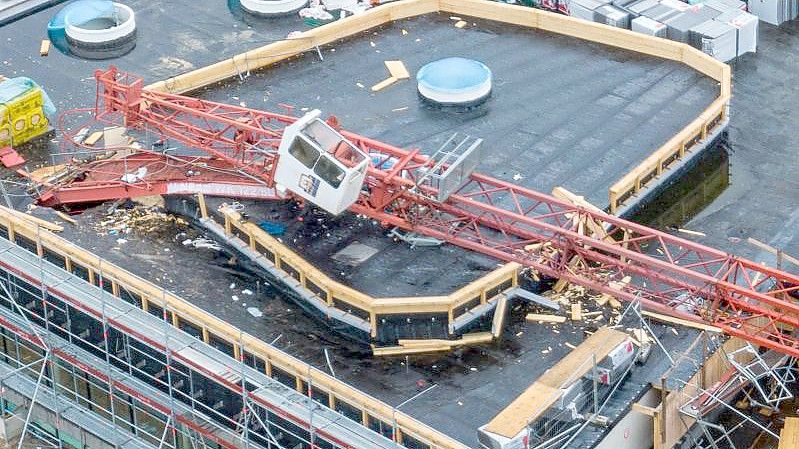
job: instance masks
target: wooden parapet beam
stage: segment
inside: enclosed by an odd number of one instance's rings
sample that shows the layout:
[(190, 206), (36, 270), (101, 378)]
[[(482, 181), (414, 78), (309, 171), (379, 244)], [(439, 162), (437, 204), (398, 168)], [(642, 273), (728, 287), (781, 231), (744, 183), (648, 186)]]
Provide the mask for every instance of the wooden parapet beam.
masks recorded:
[(20, 218), (26, 221), (28, 225), (34, 228), (38, 226), (42, 228), (50, 231), (59, 232), (63, 231), (63, 227), (61, 226), (28, 214), (11, 209), (3, 208), (4, 212), (15, 216)]

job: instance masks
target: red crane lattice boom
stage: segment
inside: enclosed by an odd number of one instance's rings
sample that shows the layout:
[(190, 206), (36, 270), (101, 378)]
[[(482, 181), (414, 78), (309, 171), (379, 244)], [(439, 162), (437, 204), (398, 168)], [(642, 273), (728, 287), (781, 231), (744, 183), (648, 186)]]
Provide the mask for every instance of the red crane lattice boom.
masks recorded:
[[(371, 165), (360, 197), (350, 210), (399, 228), (435, 238), (506, 261), (515, 261), (544, 275), (559, 278), (630, 301), (640, 300), (645, 307), (718, 327), (726, 333), (793, 356), (799, 356), (799, 341), (792, 331), (799, 328), (799, 308), (792, 295), (799, 295), (799, 277), (586, 207), (581, 207), (545, 194), (476, 173), (444, 201), (437, 201), (435, 188), (418, 182), (419, 167), (431, 167), (436, 163), (416, 150), (409, 151), (342, 130), (341, 134), (365, 152), (394, 162), (389, 169), (381, 161)], [(125, 126), (144, 128), (178, 141), (223, 162), (238, 173), (236, 180), (272, 187), (282, 127), (294, 122), (296, 118), (182, 96), (144, 90), (140, 81), (113, 69), (98, 73), (97, 118), (104, 121), (122, 120)], [(83, 188), (73, 199), (92, 197), (93, 180), (82, 184), (65, 184), (52, 187), (49, 198), (65, 198), (72, 189)]]

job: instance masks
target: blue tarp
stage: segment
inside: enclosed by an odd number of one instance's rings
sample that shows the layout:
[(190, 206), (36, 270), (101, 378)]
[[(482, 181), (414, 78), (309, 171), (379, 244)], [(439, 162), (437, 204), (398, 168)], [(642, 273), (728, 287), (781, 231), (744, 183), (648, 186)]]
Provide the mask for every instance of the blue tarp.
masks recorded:
[(264, 220), (257, 225), (262, 229), (269, 234), (275, 236), (279, 236), (284, 234), (286, 226), (280, 223)]
[(57, 112), (54, 104), (43, 89), (39, 85), (29, 78), (25, 77), (16, 77), (0, 82), (0, 104), (5, 104), (10, 103), (16, 98), (34, 88), (38, 88), (42, 90), (43, 102), (43, 110), (46, 115), (51, 116)]

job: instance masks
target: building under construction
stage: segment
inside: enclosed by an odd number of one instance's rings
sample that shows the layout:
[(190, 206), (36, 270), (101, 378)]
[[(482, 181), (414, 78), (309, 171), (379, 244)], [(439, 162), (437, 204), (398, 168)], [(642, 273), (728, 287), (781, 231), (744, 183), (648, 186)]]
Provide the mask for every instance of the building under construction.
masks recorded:
[(83, 448), (410, 448), (414, 449), (703, 448), (799, 448), (795, 364), (799, 351), (799, 285), (793, 239), (792, 137), (780, 130), (796, 103), (777, 87), (794, 78), (795, 4), (753, 5), (733, 0), (686, 3), (677, 0), (516, 2), (424, 0), (371, 1), (233, 0), (227, 2), (74, 0), (70, 2), (23, 0), (0, 4), (0, 163), (0, 269), (0, 395), (6, 444)]

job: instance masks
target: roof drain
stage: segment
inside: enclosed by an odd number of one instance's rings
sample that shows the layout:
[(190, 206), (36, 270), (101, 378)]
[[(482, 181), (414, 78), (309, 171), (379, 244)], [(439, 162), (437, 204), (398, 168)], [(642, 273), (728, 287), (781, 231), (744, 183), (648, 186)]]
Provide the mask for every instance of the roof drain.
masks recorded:
[(136, 39), (136, 30), (135, 13), (131, 8), (123, 4), (105, 0), (78, 0), (69, 4), (56, 14), (48, 25), (48, 34), (56, 47), (62, 52), (86, 59), (107, 59), (121, 56), (129, 52), (135, 47)]
[(308, 0), (240, 0), (240, 6), (244, 11), (257, 16), (268, 17), (273, 17), (289, 15), (298, 11), (308, 5)]

